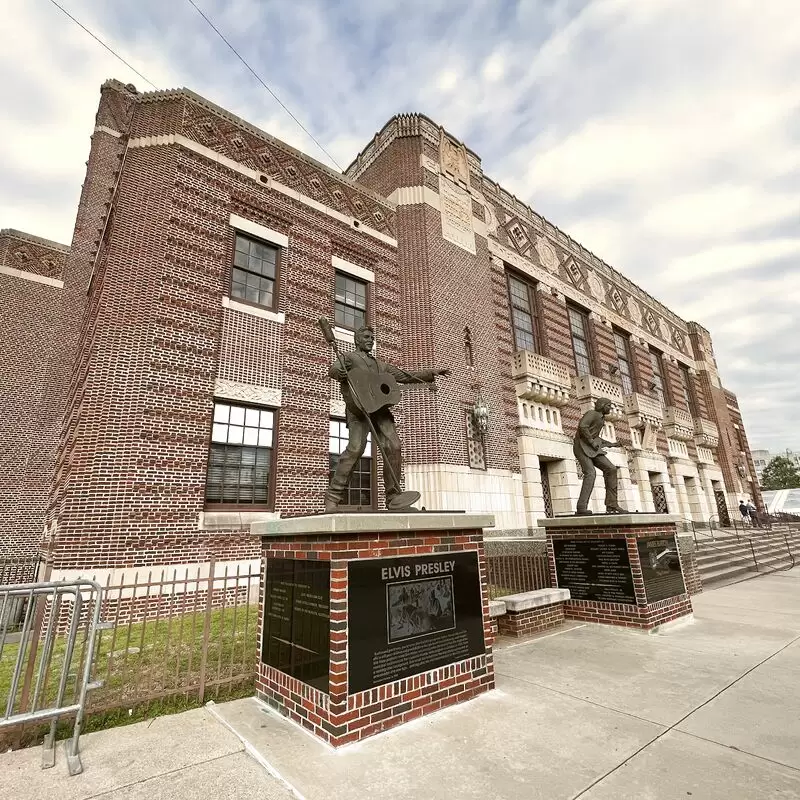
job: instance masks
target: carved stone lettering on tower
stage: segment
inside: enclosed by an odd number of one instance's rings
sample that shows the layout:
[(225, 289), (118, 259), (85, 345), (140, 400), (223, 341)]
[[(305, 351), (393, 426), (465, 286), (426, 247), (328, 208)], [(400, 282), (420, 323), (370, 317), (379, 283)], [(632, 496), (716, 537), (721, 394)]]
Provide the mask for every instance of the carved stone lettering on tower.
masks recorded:
[(472, 216), (472, 200), (468, 192), (440, 174), (439, 181), (440, 207), (443, 238), (474, 254), (476, 253), (475, 239)]

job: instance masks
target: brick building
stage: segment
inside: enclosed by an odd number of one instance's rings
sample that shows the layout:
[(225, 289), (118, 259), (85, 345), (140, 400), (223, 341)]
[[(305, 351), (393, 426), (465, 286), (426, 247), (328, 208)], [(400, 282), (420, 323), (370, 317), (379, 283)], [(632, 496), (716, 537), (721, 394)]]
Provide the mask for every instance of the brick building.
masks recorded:
[[(43, 538), (57, 576), (76, 568), (111, 569), (253, 559), (258, 552), (246, 529), (251, 520), (320, 510), (331, 467), (347, 438), (341, 396), (326, 372), (332, 356), (316, 324), (320, 315), (330, 318), (343, 348), (352, 347), (352, 329), (365, 319), (376, 328), (378, 356), (406, 368), (449, 367), (453, 377), (439, 380), (438, 392), (409, 387), (396, 414), (404, 443), (406, 488), (420, 490), (425, 507), (493, 512), (499, 530), (518, 533), (534, 529), (539, 517), (572, 511), (580, 483), (570, 444), (579, 416), (599, 396), (611, 397), (615, 409), (605, 435), (625, 446), (610, 455), (620, 469), (621, 502), (634, 510), (665, 510), (703, 521), (740, 495), (759, 497), (737, 399), (721, 385), (708, 330), (683, 320), (485, 176), (478, 156), (422, 114), (393, 117), (341, 175), (187, 90), (145, 93), (109, 80), (103, 87), (71, 248), (8, 231), (0, 241), (1, 279), (12, 313), (4, 323), (4, 378), (12, 383), (5, 420), (18, 420), (4, 434), (18, 501), (3, 497), (2, 546), (30, 550)], [(379, 493), (374, 458), (364, 458), (350, 492), (352, 504), (374, 504)], [(488, 428), (482, 433), (472, 412), (478, 402), (489, 408)], [(37, 429), (44, 432), (48, 446), (36, 450), (26, 443)], [(22, 501), (29, 486), (36, 501)]]

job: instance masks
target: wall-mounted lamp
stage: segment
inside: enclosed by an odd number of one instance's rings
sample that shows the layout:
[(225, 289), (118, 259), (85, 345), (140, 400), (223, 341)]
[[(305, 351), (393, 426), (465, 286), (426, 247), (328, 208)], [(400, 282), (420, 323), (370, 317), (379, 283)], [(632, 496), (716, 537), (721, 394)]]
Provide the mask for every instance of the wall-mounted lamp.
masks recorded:
[(472, 415), (475, 425), (482, 434), (486, 433), (488, 429), (489, 415), (489, 409), (488, 407), (479, 394), (476, 398), (472, 410)]

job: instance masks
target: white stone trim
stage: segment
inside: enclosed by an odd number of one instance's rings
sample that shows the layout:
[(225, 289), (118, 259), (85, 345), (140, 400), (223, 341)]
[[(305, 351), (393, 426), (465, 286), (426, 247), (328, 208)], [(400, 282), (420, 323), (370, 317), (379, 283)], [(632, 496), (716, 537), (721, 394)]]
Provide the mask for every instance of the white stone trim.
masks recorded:
[(367, 282), (374, 283), (375, 281), (374, 272), (365, 268), (354, 264), (336, 256), (331, 256), (331, 263), (335, 270), (341, 271)]
[(272, 512), (262, 511), (258, 512), (216, 511), (202, 511), (198, 517), (198, 530), (214, 530), (249, 529), (251, 524), (257, 522), (264, 522), (280, 518), (280, 512)]
[(104, 125), (98, 125), (94, 127), (94, 132), (102, 132), (112, 136), (116, 138), (121, 138), (123, 134), (121, 132)]
[(281, 324), (285, 323), (285, 312), (274, 312), (267, 309), (240, 302), (227, 296), (222, 296), (222, 306), (226, 308), (253, 316), (269, 320), (276, 323)]
[(13, 268), (0, 265), (0, 274), (6, 275), (10, 277), (14, 277), (49, 286), (54, 288), (63, 289), (64, 285), (63, 280), (52, 278), (31, 273)]
[(363, 233), (379, 240), (395, 248), (398, 244), (396, 239), (368, 226), (356, 218), (346, 215), (286, 186), (256, 170), (251, 169), (231, 159), (180, 134), (142, 137), (130, 140), (128, 146), (132, 148), (178, 145), (249, 178), (262, 187), (271, 189), (329, 216)]
[(342, 418), (346, 418), (346, 403), (342, 400), (330, 399), (329, 414), (331, 417)]
[(390, 194), (388, 199), (393, 202), (398, 206), (409, 205), (426, 204), (440, 212), (440, 200), (438, 192), (426, 186), (420, 185), (407, 187), (399, 187)]
[(354, 340), (355, 332), (351, 330), (335, 326), (333, 328), (334, 337), (337, 341), (350, 344), (354, 344)]
[(277, 245), (283, 248), (288, 248), (289, 241), (288, 236), (248, 219), (242, 217), (235, 214), (231, 214), (229, 220), (231, 226), (240, 231), (251, 234), (261, 239)]
[(224, 399), (255, 403), (262, 405), (280, 408), (282, 404), (282, 390), (277, 388), (241, 383), (225, 379), (216, 378), (214, 388), (214, 397), (218, 399)]

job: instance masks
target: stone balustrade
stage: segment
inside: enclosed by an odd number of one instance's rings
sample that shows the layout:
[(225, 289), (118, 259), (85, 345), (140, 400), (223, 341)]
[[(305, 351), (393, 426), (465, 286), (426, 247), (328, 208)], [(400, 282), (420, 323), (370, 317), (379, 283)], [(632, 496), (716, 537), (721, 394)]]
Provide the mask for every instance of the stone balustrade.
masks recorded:
[(713, 465), (714, 463), (713, 451), (709, 448), (698, 445), (696, 449), (697, 453), (697, 459), (699, 463)]
[(572, 385), (577, 400), (584, 406), (592, 405), (597, 399), (606, 398), (612, 402), (612, 409), (605, 419), (614, 422), (623, 420), (623, 400), (621, 387), (607, 380), (589, 374), (577, 375), (572, 380)]
[(512, 376), (515, 381), (516, 393), (519, 398), (533, 402), (560, 408), (568, 403), (570, 394), (571, 382), (568, 369), (557, 362), (542, 355), (525, 350), (519, 350), (512, 355)]
[(703, 447), (714, 449), (718, 446), (719, 440), (719, 430), (715, 423), (705, 419), (700, 417), (694, 418), (694, 436), (696, 445)]
[(668, 437), (667, 440), (669, 456), (673, 458), (689, 459), (688, 449), (686, 443), (683, 441)]
[(664, 428), (666, 437), (685, 442), (691, 441), (695, 434), (694, 427), (694, 421), (690, 413), (673, 406), (670, 406), (665, 409), (664, 420)]
[(656, 429), (660, 429), (664, 421), (664, 408), (659, 400), (639, 393), (633, 393), (624, 397), (624, 411), (632, 428), (643, 428), (648, 425)]

